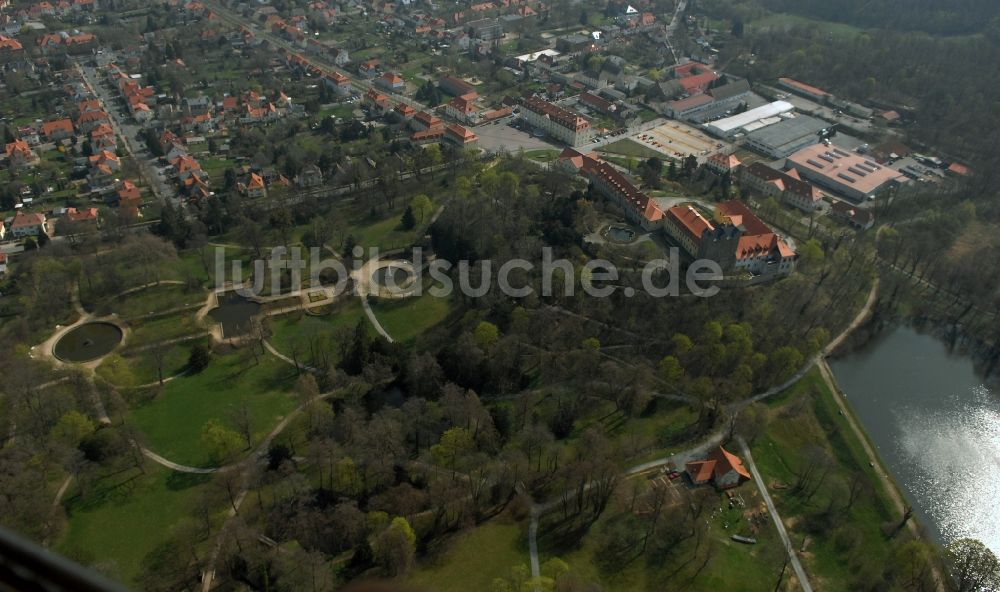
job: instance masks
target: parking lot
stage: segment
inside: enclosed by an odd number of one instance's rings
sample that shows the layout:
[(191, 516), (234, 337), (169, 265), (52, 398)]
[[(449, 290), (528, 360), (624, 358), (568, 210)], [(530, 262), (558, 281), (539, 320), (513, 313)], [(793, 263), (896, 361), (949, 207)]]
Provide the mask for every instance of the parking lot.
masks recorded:
[(703, 157), (725, 146), (723, 142), (712, 138), (694, 127), (678, 121), (669, 121), (647, 131), (637, 133), (631, 138), (636, 142), (670, 157), (677, 158), (683, 158), (692, 154), (696, 156)]

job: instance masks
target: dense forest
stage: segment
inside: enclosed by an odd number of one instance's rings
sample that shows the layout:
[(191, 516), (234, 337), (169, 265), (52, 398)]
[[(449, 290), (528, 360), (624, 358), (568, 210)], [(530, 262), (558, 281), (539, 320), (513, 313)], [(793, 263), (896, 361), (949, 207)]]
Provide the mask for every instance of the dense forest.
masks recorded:
[(1000, 13), (1000, 5), (991, 0), (951, 0), (947, 2), (936, 0), (840, 0), (833, 2), (822, 0), (763, 0), (764, 6), (771, 10), (864, 27), (883, 28), (899, 31), (919, 31), (942, 35), (960, 35), (981, 32), (996, 32), (1000, 23), (997, 18)]

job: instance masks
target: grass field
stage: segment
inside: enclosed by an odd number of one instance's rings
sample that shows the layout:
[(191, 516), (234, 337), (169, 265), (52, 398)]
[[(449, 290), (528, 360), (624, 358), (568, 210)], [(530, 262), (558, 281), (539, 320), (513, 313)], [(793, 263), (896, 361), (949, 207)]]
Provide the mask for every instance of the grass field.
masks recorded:
[[(131, 354), (126, 350), (119, 355), (109, 356), (103, 360), (96, 370), (97, 374), (117, 387), (127, 387), (153, 383), (159, 379), (158, 370), (155, 358), (149, 351), (139, 352)], [(207, 338), (199, 338), (167, 345), (163, 357), (163, 377), (167, 378), (183, 372), (186, 368), (192, 347), (198, 343), (205, 345), (209, 342)], [(125, 369), (117, 367), (122, 363)]]
[(162, 284), (136, 292), (127, 295), (121, 298), (114, 297), (100, 303), (98, 307), (101, 311), (114, 312), (120, 317), (127, 319), (144, 316), (154, 313), (161, 312), (186, 306), (200, 305), (205, 301), (206, 293), (200, 290), (189, 290), (186, 286), (175, 284)]
[(419, 297), (396, 300), (381, 300), (373, 299), (371, 303), (372, 310), (388, 334), (392, 336), (394, 340), (405, 343), (413, 341), (416, 337), (444, 320), (451, 310), (451, 298), (439, 298), (425, 293)]
[(348, 234), (353, 236), (357, 244), (364, 247), (377, 247), (382, 251), (386, 251), (409, 246), (416, 238), (414, 230), (402, 230), (401, 225), (401, 218), (402, 210), (399, 214), (378, 220), (362, 219), (352, 223)]
[(105, 476), (92, 485), (86, 496), (80, 497), (77, 487), (71, 487), (64, 502), (69, 520), (64, 537), (56, 546), (56, 550), (82, 563), (100, 563), (111, 566), (111, 575), (126, 583), (133, 583), (144, 557), (167, 539), (172, 529), (190, 514), (195, 496), (208, 485), (209, 476), (176, 473), (147, 461), (144, 475), (135, 469)]
[(308, 351), (311, 343), (318, 340), (325, 342), (328, 350), (333, 355), (337, 354), (339, 344), (331, 342), (342, 327), (353, 328), (361, 319), (367, 322), (359, 299), (352, 297), (347, 298), (337, 303), (329, 314), (316, 316), (298, 312), (272, 317), (268, 320), (271, 333), (269, 341), (274, 348), (286, 355), (291, 356), (294, 348), (298, 350), (306, 363), (310, 363)]
[(199, 326), (195, 319), (195, 313), (192, 309), (164, 316), (150, 318), (141, 320), (135, 319), (129, 322), (129, 326), (132, 331), (128, 338), (127, 345), (130, 348), (138, 347), (162, 341), (199, 333), (207, 332), (207, 328)]
[[(794, 524), (790, 533), (793, 539), (799, 540), (806, 536), (804, 523), (815, 518), (835, 497), (834, 504), (840, 501), (854, 476), (859, 476), (872, 487), (867, 494), (863, 494), (838, 522), (837, 526), (856, 531), (855, 543), (846, 548), (837, 545), (838, 529), (832, 527), (821, 536), (812, 535), (813, 541), (805, 561), (807, 572), (819, 582), (825, 590), (853, 590), (857, 582), (854, 578), (858, 558), (884, 566), (892, 547), (880, 530), (883, 523), (899, 520), (874, 470), (869, 464), (861, 443), (854, 435), (818, 372), (815, 368), (795, 386), (770, 405), (777, 408), (766, 434), (753, 444), (753, 454), (764, 479), (769, 482), (794, 484), (805, 460), (803, 452), (810, 447), (817, 446), (829, 452), (834, 463), (823, 486), (810, 501), (784, 490), (771, 489), (775, 502), (786, 523)], [(784, 419), (781, 414), (799, 404), (804, 408), (793, 420)]]
[(600, 152), (604, 152), (642, 159), (653, 157), (663, 158), (663, 154), (642, 145), (630, 139), (625, 138), (605, 145), (598, 149)]
[(559, 154), (559, 150), (549, 149), (536, 149), (534, 150), (528, 150), (524, 152), (524, 157), (541, 162), (549, 162), (555, 160)]
[(529, 563), (526, 548), (527, 539), (522, 528), (516, 524), (503, 523), (497, 519), (454, 537), (440, 555), (421, 560), (417, 569), (408, 582), (428, 592), (461, 592), (490, 590), (493, 580), (503, 576), (513, 567)]
[(137, 405), (131, 412), (131, 416), (146, 438), (148, 446), (154, 451), (175, 462), (197, 466), (210, 466), (212, 462), (201, 440), (201, 431), (206, 422), (214, 419), (234, 428), (229, 417), (242, 401), (246, 401), (252, 421), (253, 440), (255, 445), (272, 429), (281, 418), (296, 406), (291, 390), (297, 375), (293, 367), (267, 354), (262, 355), (256, 365), (241, 354), (213, 358), (208, 368), (197, 374), (181, 377), (166, 384), (161, 392), (151, 401)]

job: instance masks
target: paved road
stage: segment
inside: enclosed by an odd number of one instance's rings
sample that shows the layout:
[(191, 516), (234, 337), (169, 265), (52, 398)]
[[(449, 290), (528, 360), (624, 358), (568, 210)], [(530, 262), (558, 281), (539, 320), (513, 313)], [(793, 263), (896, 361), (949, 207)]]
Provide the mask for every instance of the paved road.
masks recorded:
[(115, 91), (110, 90), (105, 84), (97, 70), (92, 67), (83, 65), (78, 62), (74, 65), (89, 90), (100, 100), (105, 110), (109, 114), (112, 127), (121, 140), (127, 154), (134, 160), (145, 183), (159, 200), (170, 198), (176, 199), (176, 192), (155, 169), (152, 163), (155, 159), (145, 146), (136, 139), (142, 128), (131, 120), (131, 116), (124, 114), (123, 100)]
[(737, 439), (742, 454), (758, 486), (767, 507), (772, 517), (779, 535), (784, 545), (793, 569), (804, 592), (812, 592), (812, 588), (807, 578), (798, 556), (793, 547), (784, 525), (778, 513), (765, 483), (756, 466), (748, 446), (742, 436)]

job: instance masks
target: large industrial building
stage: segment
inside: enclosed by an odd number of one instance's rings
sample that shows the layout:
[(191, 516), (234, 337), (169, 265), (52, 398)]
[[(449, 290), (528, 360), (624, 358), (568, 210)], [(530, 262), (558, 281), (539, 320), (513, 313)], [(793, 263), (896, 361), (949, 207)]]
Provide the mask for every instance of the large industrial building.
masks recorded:
[(704, 126), (707, 132), (717, 137), (724, 138), (730, 138), (740, 134), (754, 131), (781, 121), (780, 115), (794, 110), (794, 106), (786, 101), (776, 101), (766, 105), (729, 117), (717, 120)]
[(524, 99), (521, 113), (526, 122), (532, 126), (543, 131), (552, 137), (570, 146), (576, 146), (589, 143), (592, 137), (593, 131), (588, 121), (577, 113), (548, 102), (537, 97), (529, 97)]
[(789, 117), (778, 122), (751, 132), (747, 136), (745, 147), (775, 159), (785, 158), (806, 147), (819, 143), (821, 139), (820, 133), (830, 127), (830, 123), (805, 115), (799, 115), (794, 117)]
[(899, 172), (877, 163), (869, 157), (850, 152), (829, 144), (825, 143), (805, 148), (793, 154), (786, 159), (786, 168), (797, 170), (803, 178), (840, 194), (856, 202), (873, 198), (880, 192), (888, 188), (900, 185), (907, 180)]

